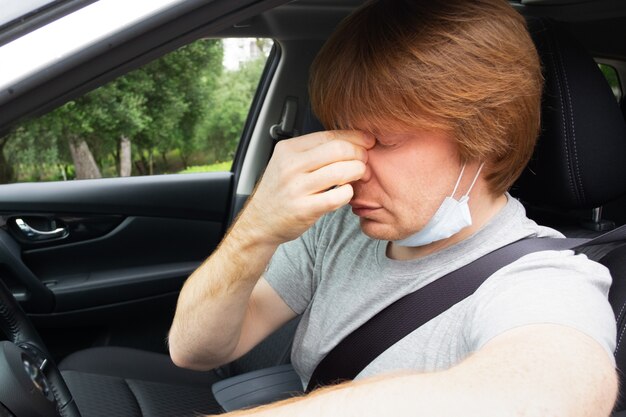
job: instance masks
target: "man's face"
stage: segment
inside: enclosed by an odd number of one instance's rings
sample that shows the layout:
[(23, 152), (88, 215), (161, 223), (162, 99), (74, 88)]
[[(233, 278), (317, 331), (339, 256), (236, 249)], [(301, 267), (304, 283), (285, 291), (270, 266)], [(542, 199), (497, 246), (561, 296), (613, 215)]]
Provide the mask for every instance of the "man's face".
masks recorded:
[[(353, 184), (354, 196), (350, 203), (353, 213), (359, 216), (363, 232), (372, 238), (384, 240), (396, 240), (404, 238), (423, 228), (439, 207), (444, 198), (451, 194), (460, 172), (461, 167), (456, 144), (447, 134), (413, 131), (408, 132), (376, 134), (377, 143), (368, 153), (367, 171), (361, 179)], [(459, 187), (460, 192), (465, 193), (473, 176), (466, 171)], [(458, 190), (455, 197), (461, 196)]]

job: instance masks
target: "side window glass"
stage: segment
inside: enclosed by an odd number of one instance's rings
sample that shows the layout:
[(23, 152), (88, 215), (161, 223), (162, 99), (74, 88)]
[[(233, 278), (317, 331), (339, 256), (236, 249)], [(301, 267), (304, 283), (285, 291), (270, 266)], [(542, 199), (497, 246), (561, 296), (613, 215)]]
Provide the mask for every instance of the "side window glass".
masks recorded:
[(251, 103), (272, 45), (269, 39), (238, 39), (205, 39), (194, 42), (61, 106), (48, 114), (22, 122), (7, 135), (0, 138), (0, 183), (67, 180), (145, 175), (219, 171), (229, 171)]
[(615, 68), (607, 64), (599, 63), (598, 65), (604, 75), (612, 90), (618, 102), (620, 102), (623, 96), (622, 90), (618, 73)]

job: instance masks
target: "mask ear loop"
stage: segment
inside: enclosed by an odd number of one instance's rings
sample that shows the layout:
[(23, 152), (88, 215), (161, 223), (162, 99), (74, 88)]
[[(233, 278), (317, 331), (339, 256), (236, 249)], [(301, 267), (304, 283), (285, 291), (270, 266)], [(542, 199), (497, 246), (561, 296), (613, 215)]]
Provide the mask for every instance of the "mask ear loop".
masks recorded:
[(451, 195), (449, 196), (452, 198), (454, 198), (454, 196), (457, 190), (463, 175), (466, 165), (466, 163), (464, 163), (461, 170), (456, 183), (453, 190)]
[(479, 167), (473, 180), (469, 188), (464, 196), (464, 197), (468, 197), (479, 176), (480, 173), (484, 165), (484, 161)]

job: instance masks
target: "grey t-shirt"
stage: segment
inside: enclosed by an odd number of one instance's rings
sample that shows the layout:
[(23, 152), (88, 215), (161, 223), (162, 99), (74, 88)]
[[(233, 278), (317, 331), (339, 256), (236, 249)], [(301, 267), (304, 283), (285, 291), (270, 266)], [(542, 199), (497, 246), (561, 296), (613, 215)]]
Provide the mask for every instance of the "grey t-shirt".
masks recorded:
[[(498, 248), (525, 237), (563, 237), (557, 231), (538, 225), (526, 217), (524, 207), (509, 195), (507, 204), (489, 223), (464, 241), (431, 255), (416, 260), (400, 261), (389, 259), (386, 255), (387, 242), (368, 238), (360, 229), (358, 217), (352, 214), (348, 206), (326, 215), (298, 239), (281, 245), (271, 260), (264, 277), (293, 310), (302, 317), (296, 332), (292, 352), (292, 362), (305, 387), (319, 361), (345, 337), (382, 309), (401, 297)], [(410, 369), (423, 372), (443, 370), (456, 364), (496, 336), (510, 329), (528, 324), (551, 323), (574, 327), (594, 338), (611, 356), (615, 346), (616, 332), (614, 316), (607, 299), (611, 278), (605, 267), (571, 251), (543, 251), (527, 255), (497, 271), (472, 295), (411, 333), (384, 352), (360, 373), (357, 378), (403, 369)]]

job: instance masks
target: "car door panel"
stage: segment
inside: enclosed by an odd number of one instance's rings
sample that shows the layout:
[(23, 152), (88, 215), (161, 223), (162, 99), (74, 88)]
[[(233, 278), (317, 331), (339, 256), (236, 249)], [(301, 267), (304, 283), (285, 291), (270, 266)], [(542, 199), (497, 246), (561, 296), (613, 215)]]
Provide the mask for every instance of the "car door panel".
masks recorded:
[(26, 213), (53, 212), (64, 213), (136, 215), (209, 220), (220, 222), (224, 220), (225, 204), (230, 197), (232, 172), (217, 172), (200, 174), (165, 175), (56, 182), (22, 183), (2, 185), (0, 196), (0, 210), (5, 213)]
[(222, 224), (218, 222), (167, 218), (127, 217), (117, 228), (103, 237), (66, 245), (23, 251), (22, 259), (29, 268), (55, 295), (55, 312), (63, 311), (116, 302), (178, 290), (185, 279), (214, 248), (222, 233)]
[[(57, 327), (69, 327), (88, 312), (92, 323), (116, 320), (122, 315), (131, 320), (127, 314), (163, 307), (171, 318), (171, 307), (184, 280), (215, 248), (223, 235), (232, 197), (232, 172), (154, 176), (47, 183), (0, 185), (0, 274), (29, 313), (40, 322)], [(54, 228), (67, 230), (66, 236), (40, 240), (30, 238), (16, 223), (18, 219), (44, 233)]]

